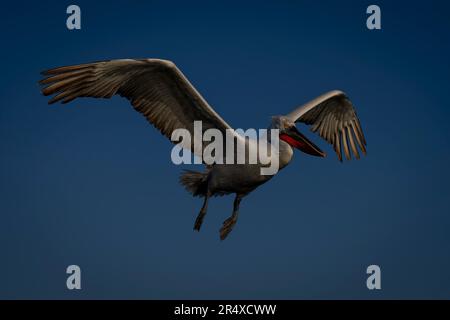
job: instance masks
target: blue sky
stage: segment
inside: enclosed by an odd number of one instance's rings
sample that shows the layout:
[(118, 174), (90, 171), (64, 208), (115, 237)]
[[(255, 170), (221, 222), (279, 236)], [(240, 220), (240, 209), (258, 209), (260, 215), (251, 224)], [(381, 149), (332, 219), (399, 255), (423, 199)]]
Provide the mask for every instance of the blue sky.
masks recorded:
[[(446, 95), (450, 87), (448, 2), (441, 1), (376, 1), (382, 11), (382, 31), (368, 31), (365, 24), (368, 1), (172, 1), (76, 1), (82, 12), (82, 30), (70, 32), (65, 26), (67, 1), (23, 3), (4, 3), (1, 22), (3, 75), (0, 79), (0, 245), (2, 256), (0, 267), (0, 298), (65, 298), (235, 299), (450, 298), (449, 204), (450, 152), (449, 103)], [(272, 115), (287, 113), (296, 106), (330, 89), (346, 90), (357, 109), (368, 143), (368, 155), (360, 161), (339, 163), (329, 145), (303, 127), (298, 128), (330, 155), (323, 160), (296, 152), (294, 161), (281, 173), (242, 201), (239, 222), (227, 240), (221, 243), (217, 232), (232, 210), (233, 197), (213, 198), (200, 234), (191, 229), (202, 202), (177, 185), (181, 168), (170, 162), (171, 144), (118, 96), (110, 100), (80, 99), (68, 105), (48, 106), (37, 85), (41, 71), (52, 67), (115, 58), (161, 58), (173, 60), (218, 113), (235, 128), (266, 128)], [(82, 291), (67, 291), (65, 268), (72, 263), (82, 268)], [(366, 290), (366, 268), (373, 263), (382, 267), (382, 291)]]

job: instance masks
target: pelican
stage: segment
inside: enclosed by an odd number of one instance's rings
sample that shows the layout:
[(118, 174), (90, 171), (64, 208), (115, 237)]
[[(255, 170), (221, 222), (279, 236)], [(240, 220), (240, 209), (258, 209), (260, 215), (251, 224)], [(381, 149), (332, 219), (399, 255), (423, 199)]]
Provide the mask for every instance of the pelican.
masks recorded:
[[(193, 135), (193, 121), (202, 121), (203, 129), (216, 128), (225, 134), (226, 129), (232, 129), (205, 100), (172, 61), (157, 59), (119, 59), (59, 67), (42, 72), (44, 78), (38, 82), (42, 85), (42, 92), (45, 96), (54, 95), (47, 103), (51, 104), (59, 101), (64, 104), (81, 97), (110, 98), (114, 95), (119, 95), (129, 100), (134, 109), (140, 113), (165, 136), (170, 139), (173, 131), (178, 128), (185, 128)], [(277, 154), (270, 156), (277, 156), (280, 170), (290, 163), (293, 157), (293, 148), (313, 156), (325, 157), (325, 153), (296, 129), (296, 123), (300, 122), (310, 126), (311, 131), (316, 133), (334, 147), (338, 159), (342, 162), (344, 154), (348, 161), (351, 157), (360, 158), (358, 147), (362, 153), (366, 155), (366, 141), (354, 107), (345, 93), (335, 89), (320, 96), (284, 115), (273, 116), (268, 128), (279, 130), (279, 146)], [(264, 183), (271, 179), (274, 175), (262, 175), (260, 171), (262, 164), (218, 164), (206, 165), (204, 172), (187, 170), (180, 176), (180, 183), (194, 196), (204, 197), (203, 204), (195, 221), (194, 230), (200, 231), (203, 220), (207, 212), (208, 201), (212, 196), (235, 194), (232, 215), (224, 221), (220, 231), (220, 239), (224, 240), (232, 230), (238, 220), (239, 208), (242, 198)], [(207, 144), (203, 142), (198, 151), (191, 145), (191, 153), (198, 154)], [(241, 142), (241, 137), (235, 137)]]

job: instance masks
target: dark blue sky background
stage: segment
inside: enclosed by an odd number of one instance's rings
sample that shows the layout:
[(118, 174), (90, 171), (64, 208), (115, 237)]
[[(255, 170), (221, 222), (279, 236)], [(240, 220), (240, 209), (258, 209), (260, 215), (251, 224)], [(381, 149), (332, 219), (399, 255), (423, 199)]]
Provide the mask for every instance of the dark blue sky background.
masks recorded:
[[(449, 73), (450, 40), (449, 4), (445, 1), (375, 1), (382, 9), (382, 31), (368, 31), (365, 24), (368, 1), (120, 1), (75, 1), (82, 9), (82, 31), (66, 30), (66, 1), (20, 3), (3, 3), (0, 27), (2, 37), (0, 91), (0, 298), (237, 298), (450, 298), (450, 186)], [(108, 101), (82, 99), (65, 106), (48, 106), (38, 87), (39, 71), (58, 66), (111, 58), (163, 58), (173, 60), (221, 116), (236, 128), (267, 127), (271, 115), (288, 112), (294, 107), (332, 88), (346, 91), (355, 104), (368, 140), (368, 156), (361, 160), (340, 164), (329, 146), (305, 128), (300, 128), (330, 154), (324, 160), (297, 153), (293, 162), (275, 178), (243, 200), (239, 222), (227, 241), (220, 242), (218, 232), (223, 220), (231, 214), (233, 197), (213, 198), (201, 233), (191, 230), (202, 201), (192, 197), (177, 183), (181, 168), (169, 161), (172, 145), (118, 96)], [(65, 268), (72, 263), (82, 267), (82, 291), (67, 291)], [(382, 291), (369, 291), (366, 287), (366, 267), (378, 263), (382, 271)]]

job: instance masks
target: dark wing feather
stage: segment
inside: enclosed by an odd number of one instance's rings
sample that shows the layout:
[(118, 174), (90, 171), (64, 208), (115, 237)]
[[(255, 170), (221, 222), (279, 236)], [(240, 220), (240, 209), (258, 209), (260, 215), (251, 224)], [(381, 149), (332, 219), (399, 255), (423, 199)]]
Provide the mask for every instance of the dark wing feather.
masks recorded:
[[(54, 95), (49, 101), (49, 105), (58, 101), (66, 103), (80, 97), (109, 98), (116, 94), (128, 99), (136, 110), (146, 117), (146, 119), (170, 139), (173, 131), (178, 128), (188, 129), (193, 137), (194, 121), (201, 120), (203, 131), (214, 128), (224, 131), (231, 128), (208, 104), (176, 66), (170, 61), (155, 59), (144, 59), (140, 60), (124, 59), (97, 62), (56, 68), (41, 73), (47, 77), (41, 80), (40, 84), (46, 86), (41, 90), (44, 95)], [(201, 150), (193, 151), (193, 140), (191, 146), (191, 150), (198, 155)]]
[(311, 130), (318, 133), (324, 139), (333, 145), (334, 149), (337, 154), (340, 161), (342, 161), (342, 149), (347, 159), (350, 159), (352, 153), (358, 160), (360, 156), (358, 150), (358, 146), (364, 155), (366, 153), (366, 141), (358, 118), (355, 110), (349, 98), (342, 91), (331, 91), (292, 111), (287, 116), (291, 120), (297, 122), (301, 122), (311, 126)]

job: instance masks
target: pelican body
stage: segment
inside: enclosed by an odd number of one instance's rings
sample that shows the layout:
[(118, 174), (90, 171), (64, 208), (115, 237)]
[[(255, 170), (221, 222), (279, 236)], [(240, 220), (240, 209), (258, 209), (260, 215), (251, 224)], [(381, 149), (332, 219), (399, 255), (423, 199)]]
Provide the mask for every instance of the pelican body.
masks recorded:
[[(174, 129), (184, 128), (194, 135), (194, 121), (202, 121), (204, 131), (211, 128), (216, 128), (225, 134), (226, 129), (232, 129), (214, 110), (199, 93), (173, 62), (159, 59), (121, 59), (66, 66), (48, 70), (41, 73), (46, 77), (39, 82), (43, 87), (42, 92), (45, 96), (54, 95), (49, 101), (50, 104), (60, 101), (64, 104), (81, 97), (109, 98), (117, 94), (128, 99), (135, 110), (139, 112), (164, 135), (170, 139)], [(271, 159), (277, 157), (280, 171), (290, 163), (295, 149), (313, 156), (324, 157), (325, 153), (305, 136), (297, 130), (295, 123), (300, 122), (310, 125), (312, 130), (333, 146), (339, 160), (343, 161), (342, 152), (349, 161), (352, 155), (359, 160), (358, 148), (366, 155), (366, 143), (362, 129), (354, 107), (344, 92), (335, 90), (322, 95), (284, 115), (273, 116), (268, 129), (277, 129), (279, 134), (279, 143), (278, 152), (270, 154)], [(241, 199), (259, 186), (270, 180), (274, 175), (261, 175), (261, 168), (267, 165), (258, 162), (253, 164), (246, 163), (242, 164), (208, 164), (203, 172), (187, 170), (180, 176), (180, 183), (194, 196), (204, 197), (203, 204), (195, 221), (194, 230), (199, 231), (207, 211), (209, 199), (214, 196), (230, 194), (235, 194), (232, 214), (223, 224), (220, 230), (220, 240), (225, 239), (237, 223)], [(209, 143), (203, 141), (199, 149), (193, 145), (187, 146), (194, 154), (200, 154)], [(236, 141), (245, 145), (247, 151), (249, 143), (254, 143), (235, 133)]]

